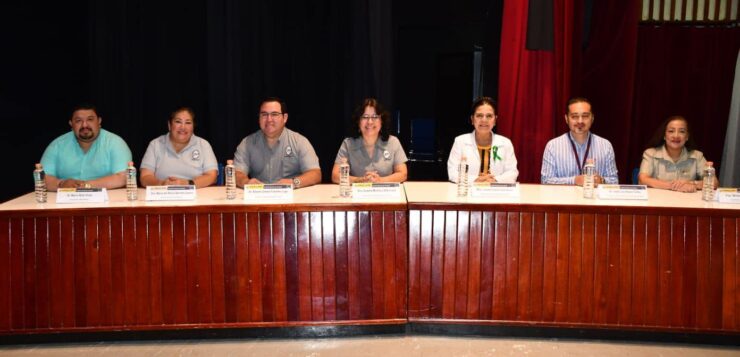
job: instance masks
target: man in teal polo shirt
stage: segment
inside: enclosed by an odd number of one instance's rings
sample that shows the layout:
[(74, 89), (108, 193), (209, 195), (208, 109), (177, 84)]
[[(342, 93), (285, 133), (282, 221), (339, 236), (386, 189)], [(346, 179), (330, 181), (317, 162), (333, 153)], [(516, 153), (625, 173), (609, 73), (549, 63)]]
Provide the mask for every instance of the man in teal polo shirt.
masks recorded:
[(125, 171), (128, 163), (132, 158), (131, 152), (124, 140), (118, 136), (101, 128), (102, 118), (98, 116), (97, 110), (92, 106), (86, 105), (76, 107), (69, 122), (71, 131), (58, 137), (46, 148), (41, 159), (42, 164), (46, 173), (46, 181), (48, 189), (54, 191), (58, 188), (91, 187), (112, 189), (125, 186), (126, 182)]

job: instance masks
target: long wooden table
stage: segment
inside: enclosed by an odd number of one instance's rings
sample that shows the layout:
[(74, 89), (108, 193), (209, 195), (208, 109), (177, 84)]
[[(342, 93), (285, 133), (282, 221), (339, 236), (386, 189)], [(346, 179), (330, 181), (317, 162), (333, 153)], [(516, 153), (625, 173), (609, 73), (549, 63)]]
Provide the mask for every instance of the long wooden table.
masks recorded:
[(245, 204), (240, 197), (233, 201), (226, 200), (223, 186), (198, 190), (198, 199), (193, 202), (127, 202), (123, 190), (110, 191), (110, 202), (102, 204), (55, 204), (55, 194), (50, 192), (48, 204), (37, 204), (29, 194), (0, 205), (0, 334), (17, 334), (130, 330), (156, 330), (201, 328), (400, 324), (406, 324), (407, 215), (405, 198), (362, 202), (339, 198), (337, 185), (320, 185), (295, 191), (292, 203)]
[(123, 190), (111, 190), (109, 203), (90, 205), (36, 204), (31, 193), (0, 205), (0, 336), (72, 332), (182, 330), (221, 328), (319, 326), (395, 326), (412, 325), (523, 326), (640, 331), (689, 332), (736, 335), (740, 330), (740, 206), (701, 202), (700, 195), (650, 189), (648, 201), (585, 200), (579, 187), (522, 185), (520, 199), (458, 199), (453, 185), (445, 182), (406, 182), (404, 198), (371, 202), (337, 198), (337, 185), (321, 185), (297, 190), (292, 202), (252, 204), (226, 200), (223, 186), (199, 190), (196, 202), (127, 202)]
[(581, 188), (568, 186), (521, 185), (521, 197), (517, 199), (457, 199), (454, 184), (435, 182), (412, 182), (405, 185), (409, 209), (409, 321), (418, 324), (467, 324), (562, 327), (689, 332), (740, 333), (740, 206), (703, 202), (699, 193), (689, 194), (649, 189), (649, 201), (615, 201), (583, 199)]

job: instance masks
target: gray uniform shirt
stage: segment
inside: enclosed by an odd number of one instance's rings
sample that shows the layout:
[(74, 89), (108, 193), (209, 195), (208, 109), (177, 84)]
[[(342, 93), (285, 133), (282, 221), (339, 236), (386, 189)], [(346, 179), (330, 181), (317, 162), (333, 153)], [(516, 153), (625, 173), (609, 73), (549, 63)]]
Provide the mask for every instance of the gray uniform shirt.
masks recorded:
[(178, 153), (174, 150), (170, 140), (169, 134), (164, 134), (150, 142), (146, 152), (142, 159), (140, 167), (154, 171), (156, 179), (163, 180), (171, 176), (186, 179), (192, 179), (202, 175), (207, 171), (214, 170), (218, 170), (218, 163), (211, 146), (206, 140), (194, 135), (191, 138), (187, 146)]
[(688, 152), (684, 146), (678, 161), (674, 163), (666, 151), (664, 146), (656, 148), (650, 148), (644, 151), (642, 162), (640, 168), (640, 173), (646, 174), (650, 177), (666, 181), (679, 180), (696, 180), (701, 179), (703, 169), (706, 164), (706, 160), (701, 151), (695, 150)]
[(378, 175), (382, 177), (392, 174), (394, 166), (407, 162), (408, 160), (399, 140), (394, 136), (389, 136), (388, 141), (376, 140), (373, 157), (371, 159), (364, 147), (362, 137), (352, 138), (347, 138), (342, 142), (334, 163), (339, 164), (341, 158), (346, 157), (350, 166), (350, 175), (358, 177), (364, 176), (367, 171), (377, 171)]
[(255, 178), (265, 183), (273, 183), (284, 178), (292, 178), (310, 170), (320, 168), (318, 158), (310, 142), (303, 136), (285, 127), (275, 146), (270, 148), (264, 135), (260, 129), (244, 138), (238, 146), (234, 155), (234, 165), (236, 169), (245, 173), (251, 178)]

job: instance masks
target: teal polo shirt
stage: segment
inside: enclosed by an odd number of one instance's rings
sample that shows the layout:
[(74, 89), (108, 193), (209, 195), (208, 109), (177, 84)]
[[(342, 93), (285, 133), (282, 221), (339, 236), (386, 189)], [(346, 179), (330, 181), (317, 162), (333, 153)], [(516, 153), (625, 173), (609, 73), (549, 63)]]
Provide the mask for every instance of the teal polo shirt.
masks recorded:
[(124, 171), (127, 167), (128, 162), (132, 160), (132, 155), (130, 149), (122, 138), (101, 128), (98, 136), (87, 152), (83, 151), (72, 131), (60, 136), (50, 143), (42, 155), (41, 162), (46, 173), (61, 179), (91, 180), (111, 175), (118, 172)]

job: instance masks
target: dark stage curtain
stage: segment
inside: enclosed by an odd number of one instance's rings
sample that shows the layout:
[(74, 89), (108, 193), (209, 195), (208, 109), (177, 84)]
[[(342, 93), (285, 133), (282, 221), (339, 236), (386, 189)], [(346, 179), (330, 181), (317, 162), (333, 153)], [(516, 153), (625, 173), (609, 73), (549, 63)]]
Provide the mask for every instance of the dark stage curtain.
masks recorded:
[(374, 96), (392, 108), (391, 38), (390, 1), (363, 1), (247, 2), (234, 0), (149, 2), (140, 0), (105, 2), (90, 2), (90, 44), (92, 100), (103, 110), (104, 126), (122, 136), (130, 144), (136, 163), (140, 161), (149, 141), (165, 132), (169, 113), (180, 105), (192, 106), (196, 112), (196, 134), (210, 141), (220, 162), (231, 158), (238, 143), (247, 135), (258, 129), (257, 113), (260, 100), (268, 96), (279, 96), (287, 102), (289, 116), (287, 127), (306, 135), (317, 151), (326, 182), (342, 138), (357, 129), (349, 123), (350, 111), (366, 96)]
[(634, 103), (635, 109), (631, 124), (636, 135), (625, 138), (631, 141), (629, 147), (629, 165), (638, 167), (646, 144), (656, 127), (670, 115), (684, 115), (691, 124), (691, 133), (700, 151), (721, 170), (721, 160), (731, 100), (735, 63), (740, 45), (740, 27), (726, 28), (640, 25)]

